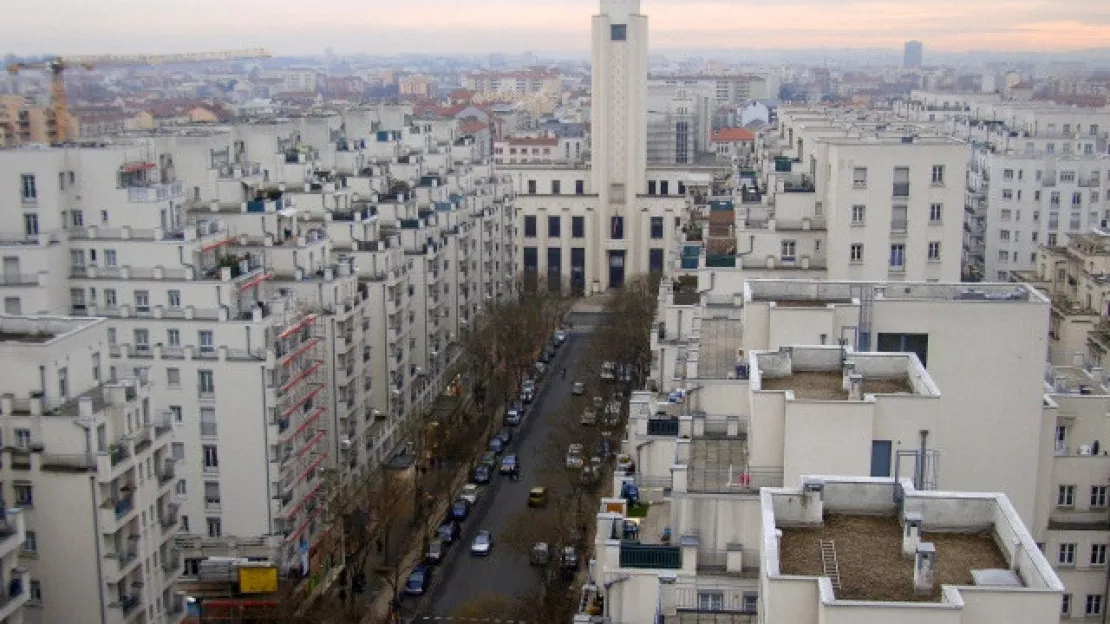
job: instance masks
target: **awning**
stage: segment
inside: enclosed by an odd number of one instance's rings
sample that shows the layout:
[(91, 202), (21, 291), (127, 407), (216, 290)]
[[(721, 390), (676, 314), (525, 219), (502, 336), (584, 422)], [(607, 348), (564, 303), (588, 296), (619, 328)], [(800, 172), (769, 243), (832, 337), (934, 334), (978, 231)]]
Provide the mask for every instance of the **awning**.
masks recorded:
[(151, 162), (129, 162), (121, 166), (121, 171), (124, 173), (133, 173), (141, 171), (155, 169), (156, 167), (155, 163)]

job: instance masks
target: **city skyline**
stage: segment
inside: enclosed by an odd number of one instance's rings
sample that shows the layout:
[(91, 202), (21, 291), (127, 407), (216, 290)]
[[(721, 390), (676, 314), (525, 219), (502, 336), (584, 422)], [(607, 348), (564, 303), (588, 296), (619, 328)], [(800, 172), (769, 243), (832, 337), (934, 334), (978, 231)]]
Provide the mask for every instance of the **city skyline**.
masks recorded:
[[(429, 19), (459, 5), (445, 0), (418, 0), (400, 5), (350, 0), (332, 0), (320, 10), (306, 13), (301, 4), (283, 0), (245, 0), (235, 3), (200, 0), (187, 4), (155, 1), (114, 0), (112, 12), (84, 0), (44, 0), (12, 8), (0, 30), (6, 53), (156, 53), (231, 48), (253, 45), (265, 46), (277, 55), (316, 53), (330, 46), (339, 54), (520, 52), (524, 51), (581, 52), (587, 48), (589, 19), (596, 11), (595, 0), (530, 0), (526, 12), (513, 0), (471, 0), (464, 11), (438, 21)], [(929, 0), (909, 6), (887, 0), (789, 0), (773, 6), (752, 6), (725, 0), (645, 0), (641, 10), (651, 18), (650, 45), (653, 51), (693, 48), (744, 48), (774, 50), (828, 48), (878, 48), (899, 50), (907, 39), (921, 40), (932, 53), (978, 50), (1058, 52), (1110, 47), (1110, 7), (1080, 5), (1079, 0), (984, 0), (975, 4), (950, 0)], [(58, 15), (68, 15), (67, 23), (45, 31), (38, 27)]]

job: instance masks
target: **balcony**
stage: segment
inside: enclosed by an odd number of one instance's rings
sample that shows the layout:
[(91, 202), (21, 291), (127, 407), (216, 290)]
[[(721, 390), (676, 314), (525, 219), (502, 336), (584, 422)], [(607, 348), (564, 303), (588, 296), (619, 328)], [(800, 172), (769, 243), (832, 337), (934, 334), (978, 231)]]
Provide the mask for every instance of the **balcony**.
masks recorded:
[(160, 515), (160, 523), (163, 529), (171, 529), (176, 527), (179, 521), (178, 514), (178, 509), (176, 505), (169, 505)]
[(624, 541), (620, 544), (619, 560), (621, 568), (660, 569), (682, 569), (682, 549), (678, 546), (672, 546), (652, 544), (641, 544), (636, 542)]
[(144, 425), (135, 436), (134, 443), (135, 454), (138, 455), (142, 453), (151, 447), (153, 443), (153, 427), (150, 425)]
[(111, 466), (115, 467), (126, 460), (131, 457), (131, 452), (126, 444), (116, 444), (111, 447), (108, 454), (110, 458)]
[(655, 435), (662, 436), (677, 437), (679, 432), (679, 427), (680, 421), (676, 418), (654, 418), (647, 421), (647, 435)]
[(175, 461), (171, 459), (166, 459), (158, 473), (158, 480), (163, 484), (174, 479), (175, 477)]
[(176, 549), (171, 549), (168, 553), (163, 554), (162, 559), (162, 569), (168, 573), (174, 573), (181, 568), (181, 558), (180, 551)]
[(174, 182), (127, 187), (128, 201), (140, 203), (158, 202), (183, 198), (183, 186), (181, 182)]
[(12, 575), (5, 587), (0, 587), (0, 621), (7, 621), (12, 616), (18, 613), (29, 600), (30, 573), (23, 568), (16, 568), (12, 570)]
[(141, 595), (138, 593), (122, 596), (117, 603), (123, 614), (126, 616), (133, 612), (141, 603)]

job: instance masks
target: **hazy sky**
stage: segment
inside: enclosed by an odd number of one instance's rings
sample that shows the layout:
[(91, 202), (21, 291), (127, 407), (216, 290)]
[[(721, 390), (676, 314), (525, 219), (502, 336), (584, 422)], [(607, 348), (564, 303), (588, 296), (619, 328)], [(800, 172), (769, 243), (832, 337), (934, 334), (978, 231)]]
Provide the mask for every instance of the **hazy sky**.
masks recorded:
[[(9, 0), (0, 24), (0, 53), (58, 53), (185, 52), (263, 46), (276, 55), (321, 52), (330, 45), (339, 53), (546, 51), (586, 52), (590, 18), (599, 5), (598, 0), (258, 0)], [(652, 51), (680, 48), (855, 48), (874, 47), (899, 48), (906, 39), (921, 39), (929, 50), (1067, 50), (1110, 46), (1110, 0), (643, 0), (642, 9), (650, 18)]]

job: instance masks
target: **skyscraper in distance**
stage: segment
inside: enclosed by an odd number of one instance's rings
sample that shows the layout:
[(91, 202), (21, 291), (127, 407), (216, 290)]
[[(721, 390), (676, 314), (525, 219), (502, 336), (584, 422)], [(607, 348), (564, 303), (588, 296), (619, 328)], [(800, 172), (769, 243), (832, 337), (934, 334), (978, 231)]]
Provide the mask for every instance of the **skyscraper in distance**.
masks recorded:
[(922, 67), (923, 61), (923, 45), (921, 41), (912, 40), (906, 42), (904, 46), (904, 51), (903, 68), (918, 68)]

